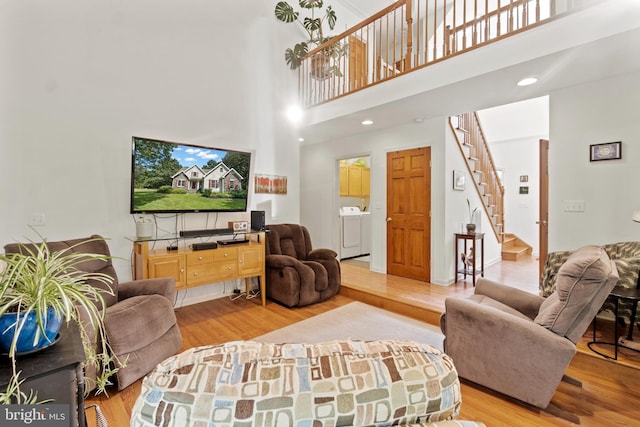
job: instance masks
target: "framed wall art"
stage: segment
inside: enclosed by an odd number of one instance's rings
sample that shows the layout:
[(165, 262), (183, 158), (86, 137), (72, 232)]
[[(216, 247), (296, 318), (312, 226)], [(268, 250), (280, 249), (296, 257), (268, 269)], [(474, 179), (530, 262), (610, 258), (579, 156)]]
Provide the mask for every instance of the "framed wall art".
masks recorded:
[(621, 141), (617, 141), (619, 142), (614, 142), (598, 144), (594, 144), (590, 145), (590, 161), (598, 161), (605, 160), (622, 159), (622, 148)]
[(282, 194), (287, 194), (287, 176), (281, 176), (262, 174), (255, 174), (254, 179), (254, 183), (255, 193)]

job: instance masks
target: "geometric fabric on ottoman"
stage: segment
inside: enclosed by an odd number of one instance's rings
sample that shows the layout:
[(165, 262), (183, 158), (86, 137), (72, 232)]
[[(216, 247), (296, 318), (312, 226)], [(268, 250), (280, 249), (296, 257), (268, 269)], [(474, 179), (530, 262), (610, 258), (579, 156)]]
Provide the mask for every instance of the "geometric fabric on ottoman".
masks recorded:
[(267, 427), (286, 426), (312, 427), (380, 425), (401, 425), (454, 419), (459, 413), (461, 402), (459, 378), (451, 359), (436, 348), (413, 341), (367, 341), (346, 340), (312, 344), (276, 344), (251, 341), (240, 341), (194, 348), (167, 359), (143, 380), (141, 393), (132, 409), (131, 426), (263, 426)]

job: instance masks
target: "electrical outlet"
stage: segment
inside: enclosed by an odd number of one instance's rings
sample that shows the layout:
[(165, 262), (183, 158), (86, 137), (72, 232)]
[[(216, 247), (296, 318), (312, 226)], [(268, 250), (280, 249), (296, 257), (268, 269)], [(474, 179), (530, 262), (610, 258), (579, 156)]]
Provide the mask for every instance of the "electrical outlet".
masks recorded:
[(32, 226), (44, 226), (46, 223), (46, 218), (44, 213), (33, 213), (28, 217), (27, 221), (27, 225)]

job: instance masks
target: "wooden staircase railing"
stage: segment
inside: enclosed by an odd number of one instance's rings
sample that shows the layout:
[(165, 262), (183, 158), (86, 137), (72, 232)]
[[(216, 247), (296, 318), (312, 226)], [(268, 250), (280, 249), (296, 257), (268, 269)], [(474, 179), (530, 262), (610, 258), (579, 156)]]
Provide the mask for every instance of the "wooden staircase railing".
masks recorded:
[(479, 196), (483, 203), (483, 207), (498, 241), (502, 243), (504, 231), (504, 188), (501, 182), (490, 151), (483, 133), (477, 114), (473, 112), (450, 117), (449, 122), (453, 132), (456, 136), (460, 150), (465, 160), (469, 173), (472, 178)]
[(369, 18), (337, 35), (309, 52), (298, 69), (298, 83), (299, 101), (303, 107), (315, 106), (402, 75), (546, 23), (559, 16), (573, 12), (601, 0), (410, 0), (398, 0)]

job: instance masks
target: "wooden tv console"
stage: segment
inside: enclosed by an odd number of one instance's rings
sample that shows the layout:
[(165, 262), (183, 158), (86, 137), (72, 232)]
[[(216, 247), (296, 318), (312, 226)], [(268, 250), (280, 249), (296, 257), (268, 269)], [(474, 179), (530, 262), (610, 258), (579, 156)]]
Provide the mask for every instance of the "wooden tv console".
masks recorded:
[(214, 249), (194, 250), (189, 246), (185, 245), (171, 251), (166, 248), (158, 249), (149, 249), (149, 243), (172, 240), (181, 241), (181, 237), (153, 239), (133, 239), (134, 279), (141, 279), (167, 277), (173, 277), (176, 281), (176, 290), (183, 290), (188, 288), (241, 278), (245, 279), (247, 296), (251, 287), (251, 277), (259, 277), (262, 306), (266, 305), (265, 255), (264, 232), (246, 233), (241, 244), (219, 245)]

